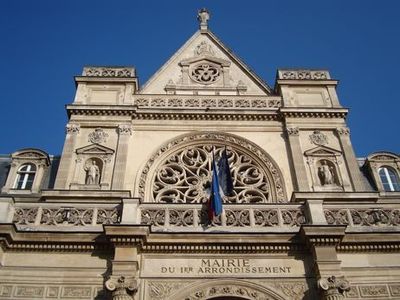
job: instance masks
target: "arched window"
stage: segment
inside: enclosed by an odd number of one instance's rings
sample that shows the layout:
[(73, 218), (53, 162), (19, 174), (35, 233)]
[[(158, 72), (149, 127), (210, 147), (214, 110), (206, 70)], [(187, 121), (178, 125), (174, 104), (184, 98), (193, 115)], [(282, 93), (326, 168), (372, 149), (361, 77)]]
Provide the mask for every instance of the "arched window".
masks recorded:
[(15, 185), (16, 190), (17, 189), (31, 189), (32, 187), (36, 172), (36, 166), (33, 164), (28, 163), (30, 164), (24, 164), (18, 169), (17, 173), (17, 177)]
[(399, 179), (396, 173), (393, 169), (390, 168), (385, 166), (386, 167), (383, 167), (379, 168), (379, 174), (383, 187), (385, 191), (400, 191), (400, 184)]

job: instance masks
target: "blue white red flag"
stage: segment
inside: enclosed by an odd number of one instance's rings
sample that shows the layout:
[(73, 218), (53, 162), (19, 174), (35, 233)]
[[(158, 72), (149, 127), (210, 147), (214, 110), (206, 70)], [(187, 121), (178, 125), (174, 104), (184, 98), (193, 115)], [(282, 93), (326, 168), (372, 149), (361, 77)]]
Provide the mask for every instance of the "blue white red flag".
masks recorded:
[(222, 153), (221, 157), (216, 165), (214, 154), (213, 151), (212, 172), (212, 177), (211, 190), (210, 197), (208, 203), (208, 218), (211, 222), (215, 216), (221, 215), (223, 210), (222, 205), (222, 195), (229, 196), (233, 195), (233, 183), (230, 171), (226, 148), (225, 148)]
[(221, 157), (218, 162), (218, 174), (219, 184), (221, 188), (221, 189), (225, 196), (232, 196), (233, 192), (233, 181), (231, 175), (228, 159), (227, 155), (226, 148), (225, 148), (222, 153)]
[(221, 215), (222, 211), (222, 199), (220, 193), (220, 188), (217, 171), (214, 154), (214, 152), (213, 151), (212, 172), (212, 176), (211, 191), (210, 198), (208, 202), (208, 217), (209, 221), (213, 220), (214, 216), (218, 216)]

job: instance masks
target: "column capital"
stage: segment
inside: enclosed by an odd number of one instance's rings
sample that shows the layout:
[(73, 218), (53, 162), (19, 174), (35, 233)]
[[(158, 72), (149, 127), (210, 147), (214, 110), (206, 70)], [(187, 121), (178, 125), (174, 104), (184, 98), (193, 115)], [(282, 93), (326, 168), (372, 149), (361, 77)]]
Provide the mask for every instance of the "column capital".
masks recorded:
[(128, 124), (122, 124), (118, 125), (118, 131), (119, 135), (132, 135), (133, 130), (132, 125)]
[(297, 127), (287, 127), (286, 130), (288, 136), (298, 136), (299, 134), (299, 128)]
[(336, 131), (339, 136), (348, 135), (350, 135), (350, 129), (347, 127), (340, 127), (336, 128)]
[(112, 299), (115, 300), (132, 300), (134, 299), (134, 295), (137, 291), (137, 282), (135, 278), (131, 276), (128, 277), (122, 276), (111, 275), (109, 279), (105, 282), (106, 289), (112, 292)]
[(80, 125), (75, 123), (70, 123), (66, 125), (66, 134), (78, 134), (80, 131)]
[(344, 299), (344, 292), (350, 290), (350, 285), (348, 281), (343, 277), (339, 277), (332, 276), (328, 277), (319, 279), (318, 283), (318, 287), (322, 290), (323, 298), (321, 299), (328, 300), (335, 300)]

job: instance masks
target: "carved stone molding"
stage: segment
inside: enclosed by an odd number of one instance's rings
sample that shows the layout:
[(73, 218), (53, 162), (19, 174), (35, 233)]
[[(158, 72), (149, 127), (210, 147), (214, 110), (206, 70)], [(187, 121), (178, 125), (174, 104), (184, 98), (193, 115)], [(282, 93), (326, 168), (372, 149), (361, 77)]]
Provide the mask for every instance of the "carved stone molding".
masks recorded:
[(299, 134), (299, 128), (297, 127), (288, 127), (287, 129), (286, 127), (286, 131), (288, 135), (289, 136), (298, 136)]
[(118, 126), (118, 133), (121, 135), (132, 135), (133, 130), (131, 125), (125, 124), (127, 125), (123, 124), (122, 124)]
[(163, 146), (152, 156), (143, 169), (139, 182), (139, 194), (148, 202), (196, 203), (200, 203), (209, 197), (204, 192), (210, 183), (211, 175), (211, 166), (213, 146), (217, 157), (224, 147), (228, 146), (229, 161), (233, 178), (235, 182), (234, 196), (224, 198), (224, 202), (245, 203), (254, 203), (283, 202), (287, 201), (282, 175), (270, 157), (260, 148), (249, 141), (233, 135), (215, 133), (188, 134)]
[(319, 287), (322, 291), (323, 299), (326, 300), (337, 300), (344, 299), (344, 294), (345, 292), (350, 290), (350, 285), (348, 281), (343, 277), (342, 278), (338, 278), (334, 276), (331, 276), (327, 278), (322, 278), (318, 281), (318, 285)]
[(137, 291), (137, 282), (135, 278), (133, 277), (116, 276), (112, 275), (110, 279), (106, 281), (105, 285), (107, 289), (108, 290), (112, 292), (112, 299), (115, 300), (132, 300), (134, 299), (134, 295)]
[(309, 137), (311, 142), (312, 143), (318, 146), (323, 145), (329, 144), (328, 143), (328, 139), (326, 135), (320, 131), (319, 130), (315, 130)]
[(328, 71), (322, 70), (278, 70), (278, 78), (280, 79), (301, 80), (325, 80), (330, 79), (330, 76)]
[(66, 133), (69, 134), (73, 135), (74, 134), (78, 134), (80, 131), (80, 126), (79, 124), (75, 124), (71, 123), (66, 125)]
[(135, 77), (135, 69), (131, 67), (111, 67), (113, 68), (107, 67), (85, 67), (82, 74), (83, 76), (94, 77)]
[(106, 139), (109, 135), (100, 128), (96, 128), (95, 130), (88, 135), (88, 142), (94, 143), (97, 144), (105, 143), (106, 141)]
[(224, 280), (222, 281), (212, 281), (206, 284), (203, 283), (193, 287), (183, 287), (184, 291), (179, 291), (176, 293), (171, 294), (171, 296), (165, 299), (171, 300), (175, 299), (196, 300), (204, 300), (219, 297), (234, 297), (257, 300), (280, 300), (287, 299), (282, 296), (269, 287), (265, 287), (258, 284), (238, 280), (234, 282), (228, 280)]
[(340, 128), (336, 128), (336, 131), (338, 135), (350, 135), (350, 129), (346, 127), (338, 127)]

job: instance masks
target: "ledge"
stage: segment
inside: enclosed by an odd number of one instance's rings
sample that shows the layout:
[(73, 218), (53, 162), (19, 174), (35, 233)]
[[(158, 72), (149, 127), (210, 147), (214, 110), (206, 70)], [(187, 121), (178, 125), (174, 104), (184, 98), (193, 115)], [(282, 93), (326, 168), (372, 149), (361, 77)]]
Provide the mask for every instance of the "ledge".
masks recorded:
[[(346, 202), (349, 204), (354, 204), (355, 200), (364, 203), (376, 203), (379, 198), (379, 193), (375, 192), (293, 192), (291, 198), (290, 202), (303, 202), (307, 200), (323, 200), (324, 203), (331, 202)], [(349, 199), (353, 202), (348, 203)]]

